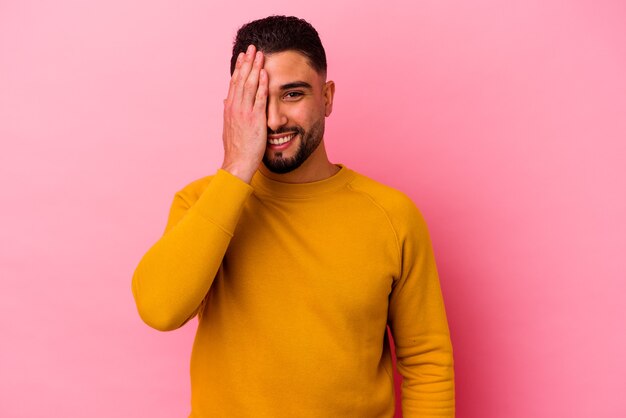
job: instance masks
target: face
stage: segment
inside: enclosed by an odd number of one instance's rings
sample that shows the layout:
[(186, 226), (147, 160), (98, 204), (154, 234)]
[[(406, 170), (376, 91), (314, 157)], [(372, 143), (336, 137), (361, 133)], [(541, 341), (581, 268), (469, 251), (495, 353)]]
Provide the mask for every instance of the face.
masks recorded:
[(272, 172), (282, 174), (297, 169), (310, 157), (314, 159), (316, 150), (324, 137), (325, 117), (329, 115), (332, 109), (332, 96), (334, 92), (334, 85), (330, 82), (326, 83), (323, 76), (317, 73), (309, 64), (305, 56), (296, 51), (285, 51), (265, 56), (264, 68), (268, 73), (269, 87), (267, 113), (268, 137), (267, 145), (263, 160), (264, 165)]

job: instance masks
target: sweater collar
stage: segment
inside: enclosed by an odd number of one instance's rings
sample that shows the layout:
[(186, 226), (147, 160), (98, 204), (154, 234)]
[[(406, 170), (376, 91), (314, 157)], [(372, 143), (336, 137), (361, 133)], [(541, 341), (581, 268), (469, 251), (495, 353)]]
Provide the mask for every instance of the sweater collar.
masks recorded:
[(257, 170), (250, 183), (254, 190), (254, 194), (272, 197), (292, 198), (296, 199), (312, 197), (321, 194), (337, 190), (348, 184), (353, 178), (355, 173), (342, 164), (336, 164), (340, 169), (337, 173), (325, 179), (313, 182), (303, 183), (286, 183), (270, 179)]

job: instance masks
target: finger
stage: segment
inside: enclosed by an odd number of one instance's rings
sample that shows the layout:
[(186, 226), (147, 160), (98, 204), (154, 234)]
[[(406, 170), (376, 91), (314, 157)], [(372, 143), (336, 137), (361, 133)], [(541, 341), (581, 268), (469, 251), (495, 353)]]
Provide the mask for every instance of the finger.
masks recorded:
[(258, 88), (260, 70), (262, 69), (263, 59), (263, 55), (261, 51), (257, 51), (255, 55), (254, 61), (251, 70), (247, 79), (244, 86), (244, 91), (243, 95), (242, 102), (244, 109), (250, 109), (253, 107)]
[(265, 69), (261, 69), (259, 73), (259, 81), (258, 86), (255, 97), (254, 108), (255, 112), (266, 114), (266, 108), (268, 92), (268, 77), (267, 73)]
[(244, 53), (240, 52), (238, 55), (233, 73), (230, 80), (228, 93), (225, 102), (231, 102), (233, 98), (237, 83), (237, 79), (239, 74), (239, 70), (243, 61)]
[(234, 103), (241, 103), (243, 95), (244, 86), (250, 72), (254, 58), (255, 54), (255, 49), (254, 45), (250, 45), (247, 50), (238, 75), (236, 82), (236, 86), (233, 99)]

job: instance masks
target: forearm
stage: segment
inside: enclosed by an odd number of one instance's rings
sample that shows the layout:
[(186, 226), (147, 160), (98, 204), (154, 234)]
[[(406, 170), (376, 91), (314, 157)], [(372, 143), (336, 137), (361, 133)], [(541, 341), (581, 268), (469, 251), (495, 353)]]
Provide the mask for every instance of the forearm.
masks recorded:
[(133, 278), (133, 292), (139, 313), (143, 320), (152, 327), (164, 331), (178, 328), (186, 322), (208, 292), (231, 238), (223, 230), (198, 216), (190, 215), (181, 221), (175, 228), (165, 235), (151, 247), (141, 260), (135, 271)]
[(134, 273), (132, 283), (132, 289), (140, 316), (150, 326), (160, 330), (171, 330), (182, 326), (194, 313), (209, 290), (230, 242), (244, 204), (251, 192), (251, 187), (231, 175), (220, 170), (196, 202), (144, 255)]
[(405, 418), (447, 417), (451, 418), (455, 417), (455, 394), (453, 360), (453, 354), (448, 334), (444, 333), (437, 335), (431, 334), (407, 343), (400, 341), (396, 342), (397, 364), (398, 370), (403, 377), (402, 386), (402, 411)]
[[(420, 269), (420, 279), (408, 284), (405, 301), (400, 304), (404, 309), (396, 305), (394, 317), (394, 341), (396, 349), (397, 367), (403, 378), (402, 389), (402, 409), (404, 418), (448, 417), (453, 418), (455, 413), (455, 398), (453, 350), (443, 301), (434, 265), (432, 263), (430, 268)], [(410, 284), (419, 284), (412, 288)]]

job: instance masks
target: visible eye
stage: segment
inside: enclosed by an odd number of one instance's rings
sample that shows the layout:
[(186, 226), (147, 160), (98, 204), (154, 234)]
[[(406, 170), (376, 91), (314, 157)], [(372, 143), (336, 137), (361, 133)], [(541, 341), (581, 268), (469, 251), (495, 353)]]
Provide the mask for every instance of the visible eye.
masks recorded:
[(289, 101), (293, 101), (297, 100), (304, 95), (302, 92), (296, 91), (290, 91), (292, 92), (287, 92), (283, 97), (284, 99)]

